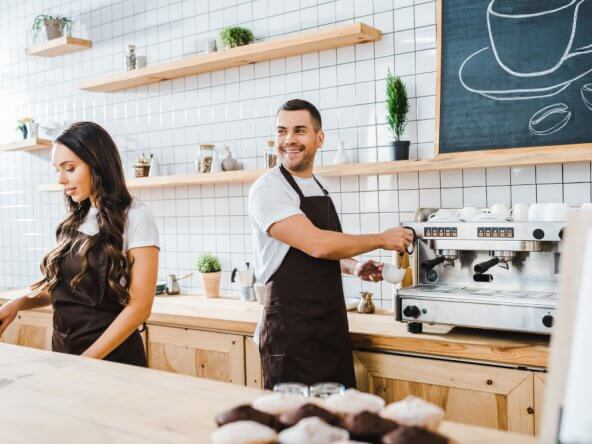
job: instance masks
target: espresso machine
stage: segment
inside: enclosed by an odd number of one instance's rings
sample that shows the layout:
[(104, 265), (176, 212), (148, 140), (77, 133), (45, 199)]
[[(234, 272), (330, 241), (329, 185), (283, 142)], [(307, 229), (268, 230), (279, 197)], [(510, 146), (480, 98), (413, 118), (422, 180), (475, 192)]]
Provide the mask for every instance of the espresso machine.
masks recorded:
[(413, 265), (413, 286), (395, 290), (394, 297), (395, 316), (397, 320), (407, 323), (408, 332), (421, 333), (425, 325), (437, 326), (441, 333), (454, 327), (465, 327), (546, 334), (550, 334), (553, 324), (558, 292), (560, 255), (566, 222), (534, 221), (517, 222), (505, 220), (470, 221), (430, 219), (430, 214), (437, 210), (423, 208), (415, 211), (414, 222), (405, 224), (416, 232), (415, 250), (411, 258)]

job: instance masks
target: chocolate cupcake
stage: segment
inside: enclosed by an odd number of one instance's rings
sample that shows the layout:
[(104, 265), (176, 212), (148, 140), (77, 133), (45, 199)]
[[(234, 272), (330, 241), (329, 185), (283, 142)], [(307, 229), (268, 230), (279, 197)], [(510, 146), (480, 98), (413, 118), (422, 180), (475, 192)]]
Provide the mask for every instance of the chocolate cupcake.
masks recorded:
[(336, 425), (340, 422), (340, 418), (327, 410), (311, 403), (307, 403), (294, 410), (282, 413), (279, 420), (283, 427), (290, 427), (297, 424), (301, 419), (309, 417), (317, 417), (329, 424)]
[(400, 426), (395, 430), (386, 434), (382, 438), (382, 444), (447, 444), (450, 442), (446, 437), (422, 428), (413, 426), (412, 427)]
[(396, 422), (383, 418), (377, 414), (368, 411), (364, 411), (359, 413), (347, 415), (341, 422), (341, 426), (350, 432), (350, 437), (355, 440), (359, 440), (367, 442), (380, 444), (382, 436), (398, 428), (399, 426)]
[(242, 405), (223, 412), (216, 415), (215, 420), (218, 426), (222, 426), (229, 423), (240, 421), (253, 421), (271, 428), (276, 429), (278, 424), (275, 416), (258, 410), (249, 405)]

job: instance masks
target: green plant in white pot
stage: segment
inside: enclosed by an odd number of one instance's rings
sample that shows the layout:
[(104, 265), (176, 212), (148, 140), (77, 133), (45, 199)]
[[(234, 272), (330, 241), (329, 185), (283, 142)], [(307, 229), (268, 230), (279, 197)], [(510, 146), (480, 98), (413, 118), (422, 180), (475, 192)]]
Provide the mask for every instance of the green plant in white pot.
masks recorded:
[(226, 48), (232, 48), (240, 46), (248, 45), (254, 41), (254, 35), (249, 29), (241, 27), (228, 27), (223, 29), (220, 33), (220, 37)]
[(40, 29), (41, 31), (42, 24), (45, 28), (48, 41), (64, 36), (64, 29), (69, 33), (71, 32), (71, 26), (73, 22), (70, 18), (64, 16), (45, 14), (40, 14), (35, 17), (31, 30), (34, 40), (37, 40)]
[(409, 158), (409, 141), (401, 141), (400, 139), (404, 132), (407, 122), (407, 115), (409, 111), (409, 104), (405, 84), (401, 81), (400, 77), (393, 76), (389, 68), (387, 75), (386, 83), (387, 103), (387, 119), (389, 128), (394, 138), (391, 144), (392, 160), (404, 160)]
[(211, 298), (219, 297), (220, 292), (221, 270), (221, 265), (218, 258), (210, 253), (204, 253), (198, 258), (197, 265), (197, 271), (201, 274), (202, 284), (206, 297)]

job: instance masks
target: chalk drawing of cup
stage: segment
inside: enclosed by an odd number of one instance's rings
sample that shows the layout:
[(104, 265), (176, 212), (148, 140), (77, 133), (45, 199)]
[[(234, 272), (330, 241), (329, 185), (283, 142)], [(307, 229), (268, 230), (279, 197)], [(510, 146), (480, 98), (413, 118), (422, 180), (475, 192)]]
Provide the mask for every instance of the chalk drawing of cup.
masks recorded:
[[(570, 54), (576, 30), (577, 16), (580, 6), (585, 0), (530, 0), (517, 2), (513, 0), (492, 0), (489, 4), (487, 12), (487, 23), (491, 45), (498, 64), (508, 73), (520, 77), (533, 77), (549, 74), (557, 70)], [(550, 34), (549, 30), (554, 28), (555, 32)]]
[(588, 109), (592, 111), (592, 82), (581, 87), (581, 96), (585, 105)]

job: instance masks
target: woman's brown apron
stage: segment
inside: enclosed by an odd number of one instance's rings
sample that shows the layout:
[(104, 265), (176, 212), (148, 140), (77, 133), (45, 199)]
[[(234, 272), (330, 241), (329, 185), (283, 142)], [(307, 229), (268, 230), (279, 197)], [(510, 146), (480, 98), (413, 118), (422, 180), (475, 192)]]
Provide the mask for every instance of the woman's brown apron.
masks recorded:
[[(64, 257), (60, 265), (62, 276), (59, 283), (52, 292), (53, 318), (53, 325), (52, 350), (59, 352), (80, 355), (98, 339), (124, 308), (109, 290), (107, 280), (108, 257), (100, 244), (92, 248), (89, 254), (90, 269), (83, 277), (79, 284), (77, 289), (71, 288), (70, 282), (82, 269), (79, 249), (86, 234), (80, 233), (78, 238), (69, 254)], [(137, 329), (119, 346), (103, 359), (105, 360), (141, 366), (147, 366), (146, 355), (140, 333)]]
[[(348, 387), (355, 387), (355, 380), (352, 354), (339, 260), (316, 259), (291, 246), (280, 267), (269, 280), (270, 292), (264, 314), (262, 325), (260, 345), (265, 388), (270, 389), (278, 382), (300, 382), (308, 385), (329, 381), (341, 383)], [(288, 182), (300, 197), (300, 208), (318, 229), (342, 232), (336, 209), (327, 192), (316, 179), (325, 196), (305, 197), (291, 175), (281, 165), (280, 170)]]

